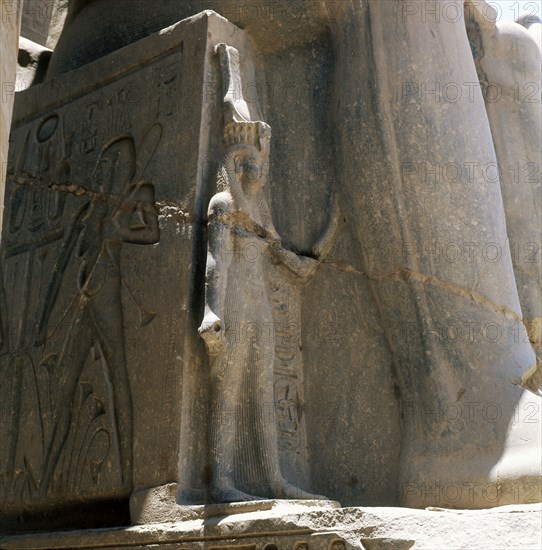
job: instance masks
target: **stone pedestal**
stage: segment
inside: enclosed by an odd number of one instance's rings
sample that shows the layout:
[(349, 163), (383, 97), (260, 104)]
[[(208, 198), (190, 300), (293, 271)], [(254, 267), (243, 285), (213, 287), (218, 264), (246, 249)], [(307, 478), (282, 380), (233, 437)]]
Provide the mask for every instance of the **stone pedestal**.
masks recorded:
[(12, 537), (0, 537), (0, 546), (5, 550), (61, 550), (111, 548), (127, 548), (138, 550), (156, 547), (169, 550), (433, 550), (453, 550), (473, 548), (479, 550), (512, 549), (523, 550), (539, 550), (542, 534), (540, 505), (511, 506), (481, 511), (454, 511), (441, 509), (417, 510), (402, 508), (383, 508), (303, 509), (302, 505), (282, 501), (265, 510), (196, 519), (191, 521), (156, 524), (126, 528), (37, 534)]

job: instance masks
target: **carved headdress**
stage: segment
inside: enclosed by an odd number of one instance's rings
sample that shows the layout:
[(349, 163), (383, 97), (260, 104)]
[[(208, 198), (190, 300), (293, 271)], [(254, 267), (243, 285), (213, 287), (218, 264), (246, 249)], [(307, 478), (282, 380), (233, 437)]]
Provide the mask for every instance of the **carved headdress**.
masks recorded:
[[(259, 119), (259, 112), (251, 113), (251, 109), (243, 95), (241, 69), (238, 50), (221, 42), (215, 49), (219, 56), (222, 71), (224, 116), (224, 145), (228, 148), (237, 145), (253, 145), (263, 152), (269, 150), (269, 143), (271, 136), (271, 127), (260, 120), (253, 121), (253, 114)], [(256, 102), (252, 107), (252, 111), (258, 111)]]

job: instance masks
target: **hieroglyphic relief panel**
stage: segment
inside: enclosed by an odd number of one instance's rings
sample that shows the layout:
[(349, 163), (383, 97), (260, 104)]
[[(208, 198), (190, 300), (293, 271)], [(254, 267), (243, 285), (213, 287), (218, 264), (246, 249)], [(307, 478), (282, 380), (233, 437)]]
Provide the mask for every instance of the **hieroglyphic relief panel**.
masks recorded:
[[(160, 241), (153, 182), (140, 180), (147, 162), (159, 143), (162, 127), (156, 123), (143, 135), (136, 153), (136, 140), (127, 127), (122, 134), (113, 122), (110, 135), (102, 140), (95, 156), (88, 152), (89, 161), (71, 148), (77, 117), (66, 109), (63, 114), (51, 113), (23, 127), (24, 145), (8, 177), (8, 204), (3, 242), (4, 284), (8, 290), (7, 315), (8, 338), (3, 361), (5, 365), (2, 390), (10, 389), (15, 406), (9, 427), (5, 477), (13, 479), (7, 500), (18, 501), (33, 495), (42, 496), (58, 492), (100, 492), (104, 487), (131, 488), (132, 450), (131, 399), (124, 348), (123, 287), (130, 291), (120, 269), (123, 243), (152, 244)], [(78, 176), (68, 160), (85, 165), (87, 174)]]
[(304, 424), (301, 419), (303, 402), (302, 382), (303, 378), (303, 366), (301, 344), (300, 290), (276, 267), (273, 271), (273, 276), (270, 280), (275, 340), (274, 389), (275, 403), (275, 414), (277, 425), (278, 444), (282, 463), (306, 475), (307, 471), (306, 437)]
[(330, 211), (329, 223), (307, 255), (287, 251), (285, 266), (274, 265), (270, 271), (269, 284), (271, 288), (275, 340), (274, 345), (275, 356), (274, 365), (274, 388), (275, 410), (279, 448), (281, 452), (281, 463), (294, 470), (299, 477), (309, 474), (306, 425), (304, 414), (305, 405), (304, 386), (304, 373), (305, 369), (302, 338), (307, 336), (302, 334), (302, 288), (311, 283), (321, 263), (325, 261), (334, 247), (338, 231), (343, 222), (337, 202)]
[(77, 499), (128, 497), (134, 485), (168, 480), (176, 473), (182, 365), (197, 360), (197, 341), (192, 348), (189, 305), (194, 276), (194, 241), (200, 228), (194, 208), (200, 157), (210, 136), (198, 137), (204, 110), (213, 106), (202, 104), (205, 70), (213, 46), (208, 43), (208, 17), (188, 27), (180, 25), (171, 34), (154, 36), (39, 88), (20, 95), (15, 111), (1, 252), (2, 280), (0, 359), (0, 437), (6, 444), (0, 447), (0, 503), (13, 505)]

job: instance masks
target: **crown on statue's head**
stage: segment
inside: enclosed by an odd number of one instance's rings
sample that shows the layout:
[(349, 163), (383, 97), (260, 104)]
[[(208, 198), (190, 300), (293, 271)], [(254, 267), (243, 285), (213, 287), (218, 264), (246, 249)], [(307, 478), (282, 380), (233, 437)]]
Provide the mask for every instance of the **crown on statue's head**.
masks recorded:
[(264, 148), (264, 141), (269, 141), (271, 137), (271, 129), (269, 125), (261, 121), (241, 121), (243, 122), (234, 121), (227, 124), (224, 129), (224, 142), (226, 147), (237, 145), (251, 145), (257, 147), (261, 150)]

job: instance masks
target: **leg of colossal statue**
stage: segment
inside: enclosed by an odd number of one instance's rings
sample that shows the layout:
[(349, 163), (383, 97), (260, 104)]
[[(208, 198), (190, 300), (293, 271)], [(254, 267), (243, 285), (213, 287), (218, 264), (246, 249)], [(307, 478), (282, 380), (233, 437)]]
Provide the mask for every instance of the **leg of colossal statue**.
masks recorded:
[[(476, 55), (475, 60), (481, 82), (487, 82), (483, 89), (486, 107), (500, 170), (501, 186), (513, 264), (524, 321), (531, 341), (536, 348), (542, 344), (542, 266), (540, 244), (542, 229), (541, 161), (542, 149), (542, 113), (540, 99), (541, 73), (541, 56), (537, 45), (528, 31), (516, 23), (500, 22), (495, 25), (477, 25), (469, 34), (471, 41), (482, 46), (475, 49)], [(539, 380), (533, 380), (534, 385), (539, 385)]]
[(442, 17), (439, 2), (411, 2), (370, 0), (364, 3), (344, 2), (335, 29), (337, 52), (336, 80), (339, 84), (335, 103), (337, 187), (349, 212), (394, 355), (402, 395), (404, 429), (400, 481), (403, 505), (482, 508), (540, 498), (540, 398), (521, 387), (522, 380), (535, 364), (535, 356), (525, 333), (508, 242), (502, 197), (491, 133), (462, 15)]

